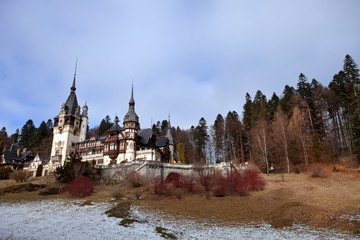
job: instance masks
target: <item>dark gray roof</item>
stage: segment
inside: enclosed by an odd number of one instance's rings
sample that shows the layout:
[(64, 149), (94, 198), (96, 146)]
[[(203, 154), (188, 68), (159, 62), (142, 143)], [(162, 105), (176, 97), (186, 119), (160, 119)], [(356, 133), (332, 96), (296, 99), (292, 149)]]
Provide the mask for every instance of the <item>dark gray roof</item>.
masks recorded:
[(132, 86), (131, 93), (131, 97), (129, 103), (129, 109), (127, 113), (124, 118), (124, 122), (131, 121), (138, 122), (138, 116), (135, 112), (135, 103), (133, 95), (133, 88)]
[(65, 104), (66, 114), (69, 115), (74, 115), (75, 113), (75, 111), (78, 106), (77, 98), (75, 92), (76, 91), (71, 91), (71, 92)]
[(134, 109), (130, 108), (129, 109), (129, 110), (125, 116), (124, 118), (124, 122), (131, 121), (137, 122), (138, 120), (138, 116), (135, 112)]
[(108, 136), (100, 136), (98, 140), (105, 140), (107, 137)]
[(153, 135), (153, 132), (151, 128), (147, 128), (149, 129), (143, 129), (138, 132), (138, 136), (141, 138), (141, 142), (144, 144), (148, 144), (149, 140)]
[(122, 129), (118, 124), (114, 123), (110, 129), (105, 132), (121, 132), (122, 130)]
[(8, 150), (4, 150), (4, 154), (5, 162), (8, 164), (13, 165), (17, 165), (21, 162), (23, 162), (27, 156), (31, 153), (31, 151), (21, 152), (20, 151), (19, 156), (17, 156), (17, 152), (15, 151)]
[(156, 140), (156, 146), (159, 147), (163, 147), (167, 145), (168, 138), (165, 136), (160, 136), (162, 137), (157, 137)]
[(65, 104), (66, 114), (70, 115), (74, 115), (75, 113), (75, 111), (78, 106), (77, 98), (75, 93), (76, 87), (75, 88), (76, 73), (76, 69), (75, 72), (72, 87), (70, 88), (71, 90), (70, 94)]

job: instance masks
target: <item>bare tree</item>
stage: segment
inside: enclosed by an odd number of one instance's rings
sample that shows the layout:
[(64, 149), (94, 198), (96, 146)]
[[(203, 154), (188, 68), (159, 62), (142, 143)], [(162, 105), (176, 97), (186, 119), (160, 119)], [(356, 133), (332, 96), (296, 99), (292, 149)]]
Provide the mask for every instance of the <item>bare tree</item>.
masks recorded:
[(254, 155), (266, 168), (266, 173), (269, 174), (270, 169), (268, 157), (269, 153), (269, 127), (268, 123), (264, 120), (260, 120), (252, 130), (252, 147)]

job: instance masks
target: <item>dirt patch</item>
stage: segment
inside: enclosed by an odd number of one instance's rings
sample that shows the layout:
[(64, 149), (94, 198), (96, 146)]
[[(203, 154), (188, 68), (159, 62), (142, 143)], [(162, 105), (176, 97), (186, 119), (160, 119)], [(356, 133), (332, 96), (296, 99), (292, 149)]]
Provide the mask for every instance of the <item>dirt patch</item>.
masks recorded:
[(28, 192), (36, 191), (45, 187), (45, 185), (43, 184), (39, 184), (25, 183), (27, 184), (14, 185), (8, 186), (4, 188), (0, 189), (0, 195), (6, 193), (18, 193), (27, 191)]
[(129, 201), (119, 201), (117, 205), (114, 207), (106, 211), (105, 214), (106, 214), (110, 217), (123, 218), (127, 218), (130, 214), (131, 202)]
[(201, 194), (195, 195), (185, 195), (180, 199), (166, 197), (146, 198), (141, 201), (135, 201), (134, 204), (151, 208), (171, 214), (178, 218), (184, 218), (189, 217), (200, 220), (205, 219), (209, 222), (214, 221), (218, 224), (268, 222), (274, 227), (282, 227), (291, 226), (294, 224), (305, 224), (314, 228), (331, 228), (340, 231), (349, 231), (355, 233), (359, 233), (360, 217), (347, 219), (343, 215), (360, 216), (360, 180), (351, 180), (351, 175), (335, 172), (325, 178), (313, 178), (308, 174), (286, 174), (284, 183), (281, 180), (281, 175), (276, 174), (268, 176), (264, 175), (265, 180), (267, 184), (264, 191), (253, 192), (248, 196), (243, 197), (231, 196), (221, 198), (211, 197), (207, 199), (205, 195)]
[(160, 227), (156, 227), (155, 230), (158, 234), (159, 233), (162, 238), (169, 239), (177, 239), (177, 237), (176, 236), (172, 234), (167, 232), (168, 230), (166, 228)]

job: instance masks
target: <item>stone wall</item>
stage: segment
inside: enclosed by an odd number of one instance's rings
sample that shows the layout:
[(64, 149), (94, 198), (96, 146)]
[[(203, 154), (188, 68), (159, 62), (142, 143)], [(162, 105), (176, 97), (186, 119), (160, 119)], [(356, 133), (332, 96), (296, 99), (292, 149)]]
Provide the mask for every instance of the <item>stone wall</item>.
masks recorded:
[(164, 163), (157, 161), (141, 161), (137, 160), (130, 163), (126, 163), (115, 165), (102, 166), (102, 176), (107, 179), (119, 180), (123, 180), (127, 173), (134, 171), (138, 173), (147, 179), (150, 179), (157, 176), (161, 176), (165, 179), (170, 173), (175, 172), (183, 175), (187, 175), (201, 171), (212, 172), (216, 171), (220, 171), (224, 174), (237, 168), (229, 162), (202, 166), (201, 165), (185, 164), (176, 164)]

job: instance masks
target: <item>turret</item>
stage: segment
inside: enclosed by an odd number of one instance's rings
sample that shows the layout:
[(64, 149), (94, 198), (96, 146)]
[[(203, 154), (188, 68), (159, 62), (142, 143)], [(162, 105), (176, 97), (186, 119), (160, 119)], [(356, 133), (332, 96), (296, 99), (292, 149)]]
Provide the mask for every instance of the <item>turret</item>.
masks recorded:
[(126, 155), (125, 157), (127, 161), (130, 161), (135, 160), (136, 152), (136, 144), (135, 140), (137, 137), (137, 133), (139, 129), (139, 119), (135, 111), (135, 104), (133, 91), (133, 87), (132, 85), (131, 93), (131, 97), (129, 103), (129, 109), (127, 113), (124, 118), (124, 126), (125, 136), (127, 140), (126, 143)]
[(170, 159), (171, 164), (174, 160), (174, 144), (173, 137), (171, 132), (170, 115), (169, 116), (168, 123), (168, 127), (166, 137), (167, 137), (169, 142), (170, 158)]
[(87, 131), (88, 119), (88, 107), (86, 103), (85, 104), (82, 109), (81, 128), (80, 126), (80, 142), (84, 141), (86, 138)]
[[(80, 134), (82, 127), (80, 124), (83, 119), (80, 113), (80, 108), (78, 105), (77, 99), (75, 91), (76, 91), (75, 82), (76, 84), (76, 74), (77, 64), (76, 62), (74, 76), (72, 84), (70, 93), (66, 101), (62, 106), (58, 116), (54, 117), (53, 140), (51, 154), (51, 162), (53, 170), (58, 166), (62, 166), (64, 163), (66, 158), (70, 153), (75, 151), (75, 145), (80, 139)], [(87, 119), (86, 115), (86, 121), (82, 124), (86, 124), (83, 131), (86, 137)]]

